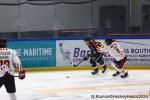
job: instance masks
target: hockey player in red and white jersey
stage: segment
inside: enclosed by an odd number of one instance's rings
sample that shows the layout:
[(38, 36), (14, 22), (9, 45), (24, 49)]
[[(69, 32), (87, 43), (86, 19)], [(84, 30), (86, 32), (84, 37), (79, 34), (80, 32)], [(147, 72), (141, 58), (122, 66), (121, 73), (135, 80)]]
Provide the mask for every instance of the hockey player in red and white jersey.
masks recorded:
[(15, 68), (13, 67), (17, 67), (18, 69), (19, 75), (19, 79), (21, 79), (21, 80), (25, 78), (25, 71), (22, 67), (21, 63), (18, 56), (17, 55), (16, 51), (11, 49), (7, 48), (6, 47), (7, 42), (6, 39), (0, 39), (0, 88), (4, 85), (6, 89), (10, 96), (10, 99), (13, 100), (17, 100), (15, 93), (16, 91), (15, 81), (14, 76), (14, 72)]
[(110, 39), (106, 39), (105, 42), (106, 46), (104, 50), (106, 52), (110, 54), (114, 59), (111, 63), (112, 66), (115, 67), (116, 71), (113, 75), (113, 76), (117, 76), (120, 75), (122, 79), (123, 78), (124, 78), (128, 76), (128, 72), (124, 70), (123, 66), (125, 63), (127, 59), (126, 54), (125, 55), (124, 51), (114, 40)]

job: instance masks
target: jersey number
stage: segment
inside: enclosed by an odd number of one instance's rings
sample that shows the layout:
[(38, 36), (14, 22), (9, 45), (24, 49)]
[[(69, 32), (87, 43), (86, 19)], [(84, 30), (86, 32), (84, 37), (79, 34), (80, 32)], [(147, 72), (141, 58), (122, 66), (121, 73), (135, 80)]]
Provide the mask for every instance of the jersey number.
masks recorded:
[(10, 61), (8, 60), (0, 60), (0, 66), (2, 70), (5, 69), (5, 66), (2, 65), (6, 65), (7, 68), (10, 68)]

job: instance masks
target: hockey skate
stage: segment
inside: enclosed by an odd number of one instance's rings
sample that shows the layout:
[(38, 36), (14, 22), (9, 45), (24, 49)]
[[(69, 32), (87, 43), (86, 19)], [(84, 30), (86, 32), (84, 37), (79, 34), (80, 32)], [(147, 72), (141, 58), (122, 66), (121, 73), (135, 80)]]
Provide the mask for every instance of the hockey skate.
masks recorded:
[(99, 70), (98, 69), (94, 69), (91, 73), (93, 75), (95, 75), (99, 73)]
[(112, 75), (114, 77), (119, 75), (120, 73), (121, 72), (117, 71)]
[(103, 66), (101, 73), (105, 73), (106, 72), (109, 70), (107, 66), (105, 66), (107, 65)]
[(128, 77), (128, 72), (123, 73), (125, 74), (120, 75), (121, 78), (125, 78)]

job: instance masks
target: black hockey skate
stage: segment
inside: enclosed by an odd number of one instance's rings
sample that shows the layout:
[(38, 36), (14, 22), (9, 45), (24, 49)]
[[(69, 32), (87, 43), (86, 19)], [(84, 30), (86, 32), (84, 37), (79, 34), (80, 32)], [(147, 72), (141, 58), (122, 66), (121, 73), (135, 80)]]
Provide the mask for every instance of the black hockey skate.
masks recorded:
[(99, 70), (98, 69), (94, 69), (91, 73), (93, 75), (95, 75), (99, 73)]
[(128, 72), (125, 72), (124, 74), (119, 77), (124, 78), (128, 77)]
[(112, 75), (114, 77), (119, 75), (120, 73), (121, 72), (117, 71)]
[(108, 69), (109, 68), (105, 65), (106, 66), (103, 66), (101, 73), (105, 73)]

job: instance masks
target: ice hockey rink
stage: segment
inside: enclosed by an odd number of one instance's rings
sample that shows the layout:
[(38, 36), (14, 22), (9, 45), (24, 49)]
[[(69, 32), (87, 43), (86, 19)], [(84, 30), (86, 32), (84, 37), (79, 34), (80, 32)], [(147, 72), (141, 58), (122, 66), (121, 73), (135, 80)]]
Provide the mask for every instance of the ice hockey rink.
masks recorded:
[[(77, 71), (60, 71), (40, 72), (28, 72), (25, 80), (20, 80), (16, 78), (16, 80), (17, 92), (16, 92), (18, 100), (94, 100), (145, 100), (150, 100), (150, 70), (129, 70), (129, 77), (124, 79), (122, 79), (119, 77), (114, 78), (111, 74), (114, 72), (110, 71), (102, 75), (97, 75), (93, 76), (90, 74), (91, 70), (79, 70), (81, 71), (75, 70)], [(8, 95), (4, 87), (2, 87), (0, 91), (0, 100), (10, 100)], [(136, 96), (138, 98), (133, 98), (132, 96)], [(118, 96), (116, 97), (113, 96)]]

